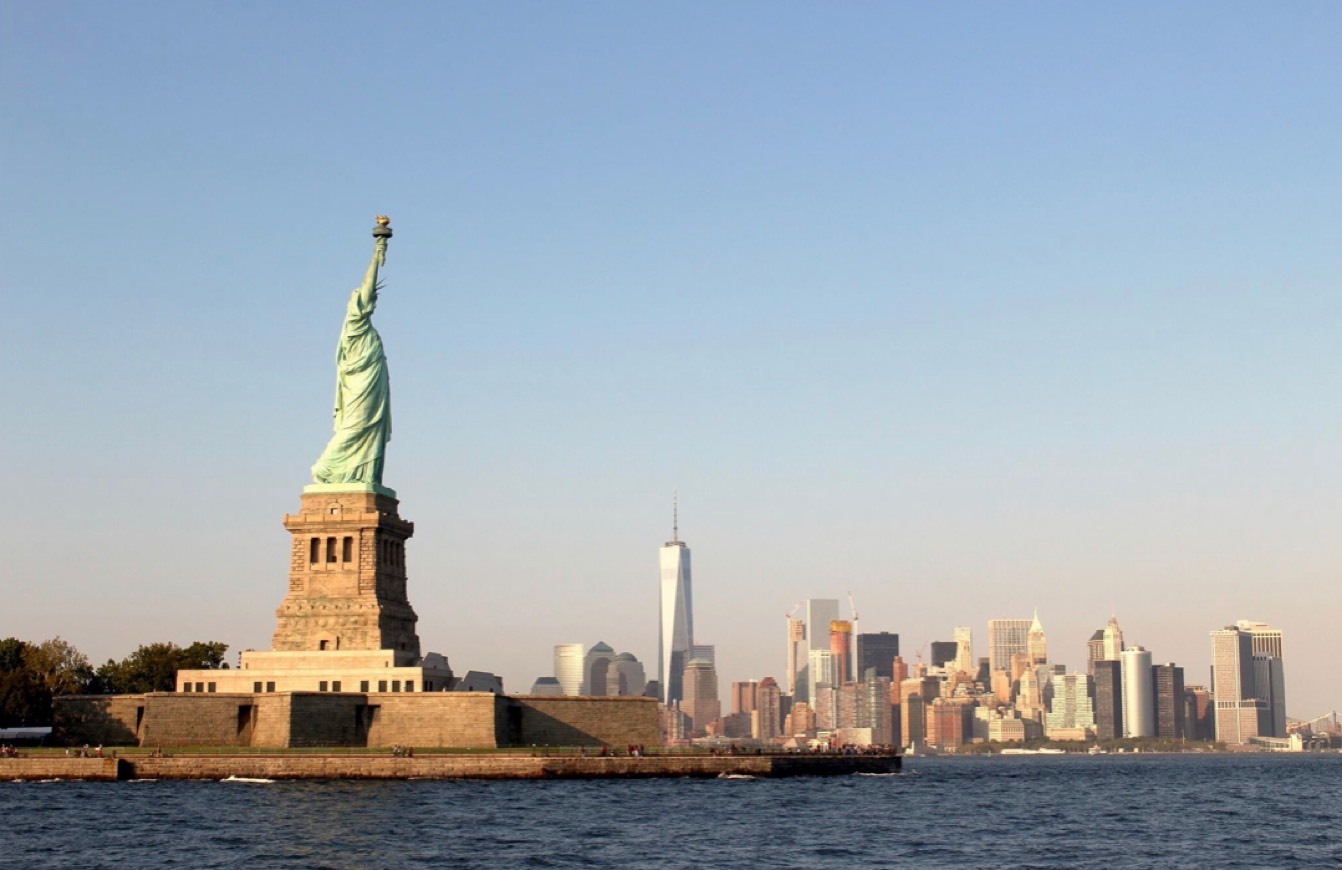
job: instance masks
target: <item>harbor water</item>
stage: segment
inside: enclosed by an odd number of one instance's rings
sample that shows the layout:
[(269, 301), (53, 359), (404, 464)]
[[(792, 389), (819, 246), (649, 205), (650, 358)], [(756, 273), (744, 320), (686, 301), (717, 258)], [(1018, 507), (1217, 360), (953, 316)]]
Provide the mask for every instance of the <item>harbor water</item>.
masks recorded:
[(0, 782), (0, 868), (179, 867), (193, 868), (534, 867), (632, 868), (794, 867), (799, 868), (916, 867), (1112, 868), (1117, 867), (1342, 867), (1342, 755), (1042, 756), (908, 759), (902, 774), (789, 779), (531, 781), (69, 782)]

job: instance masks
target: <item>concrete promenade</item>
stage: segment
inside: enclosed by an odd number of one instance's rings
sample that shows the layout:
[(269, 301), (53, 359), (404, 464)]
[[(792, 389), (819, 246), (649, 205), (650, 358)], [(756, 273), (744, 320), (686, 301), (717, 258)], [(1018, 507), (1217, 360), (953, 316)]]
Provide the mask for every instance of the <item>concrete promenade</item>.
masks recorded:
[(424, 754), (414, 758), (375, 754), (218, 755), (134, 756), (115, 758), (70, 758), (59, 756), (40, 756), (0, 760), (0, 781), (33, 780), (225, 779), (231, 777), (255, 779), (560, 779), (749, 776), (763, 777), (824, 776), (897, 772), (900, 768), (901, 757), (889, 755), (796, 754), (758, 755), (655, 755), (643, 757), (541, 756), (502, 754)]

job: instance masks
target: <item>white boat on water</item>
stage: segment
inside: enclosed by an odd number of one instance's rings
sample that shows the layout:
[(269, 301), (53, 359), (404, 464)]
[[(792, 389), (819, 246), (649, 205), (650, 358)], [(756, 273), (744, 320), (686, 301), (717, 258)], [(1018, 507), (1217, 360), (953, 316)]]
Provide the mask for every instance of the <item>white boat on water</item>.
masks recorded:
[(1065, 750), (1053, 748), (1028, 749), (1024, 748), (1004, 748), (999, 753), (1003, 755), (1058, 755), (1065, 754)]

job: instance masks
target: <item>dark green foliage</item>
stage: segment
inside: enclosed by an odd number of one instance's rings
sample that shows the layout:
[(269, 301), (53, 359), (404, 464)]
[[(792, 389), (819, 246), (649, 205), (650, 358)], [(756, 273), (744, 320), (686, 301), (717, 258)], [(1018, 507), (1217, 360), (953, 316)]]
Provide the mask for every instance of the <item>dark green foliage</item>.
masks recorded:
[(0, 673), (6, 673), (22, 669), (23, 665), (24, 653), (29, 644), (15, 638), (11, 637), (0, 640)]
[(73, 646), (57, 637), (35, 645), (11, 637), (0, 641), (0, 726), (43, 726), (51, 724), (51, 699), (54, 694), (85, 692), (93, 675), (87, 659)]
[(223, 659), (229, 645), (221, 642), (195, 642), (184, 648), (170, 642), (144, 645), (121, 661), (109, 660), (95, 672), (84, 655), (69, 643), (57, 637), (35, 645), (12, 637), (0, 640), (0, 727), (51, 725), (52, 696), (64, 694), (101, 693), (116, 694), (174, 690), (177, 671), (183, 669), (216, 669), (229, 667)]
[(229, 645), (219, 642), (195, 642), (184, 649), (171, 642), (159, 642), (142, 646), (121, 661), (109, 660), (97, 670), (95, 682), (98, 691), (111, 694), (124, 694), (175, 690), (177, 671), (187, 669), (216, 669), (228, 667), (223, 658)]

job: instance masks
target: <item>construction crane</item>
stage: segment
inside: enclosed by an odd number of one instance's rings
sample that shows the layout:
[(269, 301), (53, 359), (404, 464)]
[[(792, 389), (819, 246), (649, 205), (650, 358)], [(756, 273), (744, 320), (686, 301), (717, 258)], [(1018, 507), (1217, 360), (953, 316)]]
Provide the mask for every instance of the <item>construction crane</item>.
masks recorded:
[(847, 593), (849, 598), (853, 634), (855, 638), (859, 633), (859, 617), (851, 591)]

